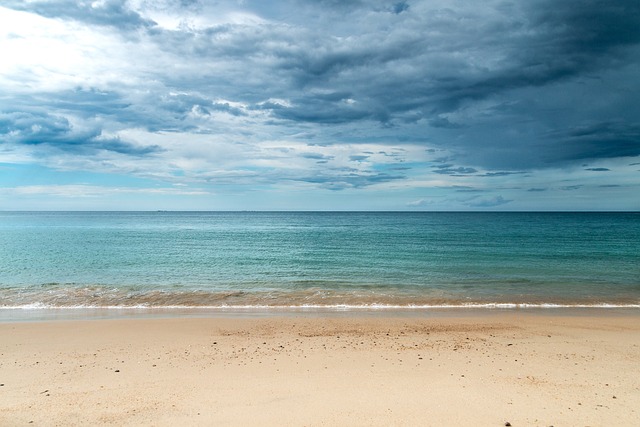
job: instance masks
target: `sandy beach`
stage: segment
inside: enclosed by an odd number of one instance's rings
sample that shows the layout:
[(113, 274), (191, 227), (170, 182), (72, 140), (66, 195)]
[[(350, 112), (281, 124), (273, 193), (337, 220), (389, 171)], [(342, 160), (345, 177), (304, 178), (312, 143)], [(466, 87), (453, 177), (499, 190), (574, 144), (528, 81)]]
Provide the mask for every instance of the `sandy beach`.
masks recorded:
[(500, 313), (425, 317), (385, 315), (367, 316), (292, 316), (253, 318), (159, 318), (0, 323), (0, 426), (34, 425), (250, 425), (297, 426), (342, 425), (575, 426), (640, 425), (640, 315), (604, 311), (571, 315), (544, 314), (521, 311), (507, 311)]

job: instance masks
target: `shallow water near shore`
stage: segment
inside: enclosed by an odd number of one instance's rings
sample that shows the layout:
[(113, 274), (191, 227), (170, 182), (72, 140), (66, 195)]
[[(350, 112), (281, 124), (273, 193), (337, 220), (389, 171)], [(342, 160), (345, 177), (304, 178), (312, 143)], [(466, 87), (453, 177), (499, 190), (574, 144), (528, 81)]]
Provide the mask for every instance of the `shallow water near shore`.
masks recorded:
[(481, 308), (455, 307), (414, 308), (387, 308), (382, 309), (360, 308), (339, 309), (335, 308), (247, 308), (163, 308), (155, 307), (133, 308), (57, 308), (35, 309), (0, 309), (0, 323), (101, 320), (170, 319), (213, 319), (217, 318), (230, 319), (274, 319), (278, 318), (361, 319), (451, 319), (496, 318), (506, 315), (532, 317), (543, 316), (549, 318), (637, 318), (640, 314), (640, 307), (595, 307), (591, 306), (571, 307), (485, 307)]
[(0, 306), (8, 317), (21, 317), (18, 311), (109, 309), (117, 313), (151, 310), (212, 312), (401, 310), (410, 312), (438, 309), (552, 309), (590, 307), (640, 309), (640, 213), (438, 213), (254, 212), (0, 212)]

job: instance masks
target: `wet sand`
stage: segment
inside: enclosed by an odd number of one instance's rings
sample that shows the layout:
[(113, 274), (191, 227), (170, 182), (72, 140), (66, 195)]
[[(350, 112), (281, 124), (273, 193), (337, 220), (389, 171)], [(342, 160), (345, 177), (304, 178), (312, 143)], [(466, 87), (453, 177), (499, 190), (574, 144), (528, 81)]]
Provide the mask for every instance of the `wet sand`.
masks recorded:
[(297, 316), (254, 318), (159, 318), (0, 323), (0, 426), (27, 425), (274, 425), (317, 426), (322, 425), (495, 426), (640, 425), (640, 313), (619, 315), (614, 312), (570, 316), (510, 311), (491, 315), (441, 316)]

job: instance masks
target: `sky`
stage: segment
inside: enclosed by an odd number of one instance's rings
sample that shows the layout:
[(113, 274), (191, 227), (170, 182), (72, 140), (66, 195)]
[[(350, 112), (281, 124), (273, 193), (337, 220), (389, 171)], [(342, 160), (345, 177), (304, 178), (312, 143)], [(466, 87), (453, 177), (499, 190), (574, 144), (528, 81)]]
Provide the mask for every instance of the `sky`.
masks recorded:
[(640, 2), (636, 0), (431, 0), (427, 1), (341, 0), (223, 1), (189, 0), (1, 0), (0, 13), (0, 210), (504, 210), (640, 210)]

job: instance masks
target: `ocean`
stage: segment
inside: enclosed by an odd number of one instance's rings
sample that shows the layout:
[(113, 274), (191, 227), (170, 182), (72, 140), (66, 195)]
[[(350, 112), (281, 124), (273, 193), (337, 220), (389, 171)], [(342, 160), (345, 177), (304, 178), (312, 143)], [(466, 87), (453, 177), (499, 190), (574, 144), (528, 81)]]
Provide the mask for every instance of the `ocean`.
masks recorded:
[(640, 213), (420, 213), (398, 212), (0, 212), (0, 308), (11, 311), (72, 308), (145, 309), (255, 310), (259, 311), (332, 309), (339, 310), (428, 310), (433, 308), (622, 307), (640, 307)]

